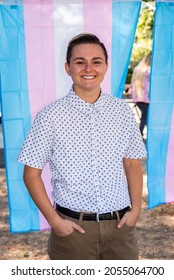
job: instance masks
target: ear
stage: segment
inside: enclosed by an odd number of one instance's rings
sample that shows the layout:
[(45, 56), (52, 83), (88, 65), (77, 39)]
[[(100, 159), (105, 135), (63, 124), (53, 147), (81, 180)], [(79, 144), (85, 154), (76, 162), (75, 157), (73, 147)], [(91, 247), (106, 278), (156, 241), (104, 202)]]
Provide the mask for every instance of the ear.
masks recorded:
[(70, 69), (70, 68), (67, 62), (65, 64), (65, 69), (68, 75), (71, 76)]

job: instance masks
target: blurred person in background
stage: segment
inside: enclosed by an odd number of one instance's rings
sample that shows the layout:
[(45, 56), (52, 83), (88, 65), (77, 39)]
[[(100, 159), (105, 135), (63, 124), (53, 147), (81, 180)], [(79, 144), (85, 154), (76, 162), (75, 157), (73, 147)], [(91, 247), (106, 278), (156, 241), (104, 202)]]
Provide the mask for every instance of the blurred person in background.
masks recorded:
[(140, 131), (143, 137), (143, 132), (145, 127), (147, 123), (147, 118), (149, 103), (149, 92), (150, 72), (150, 55), (147, 55), (143, 57), (143, 58), (139, 63), (134, 69), (131, 81), (131, 87), (132, 99), (136, 105), (137, 105), (141, 112), (140, 127)]

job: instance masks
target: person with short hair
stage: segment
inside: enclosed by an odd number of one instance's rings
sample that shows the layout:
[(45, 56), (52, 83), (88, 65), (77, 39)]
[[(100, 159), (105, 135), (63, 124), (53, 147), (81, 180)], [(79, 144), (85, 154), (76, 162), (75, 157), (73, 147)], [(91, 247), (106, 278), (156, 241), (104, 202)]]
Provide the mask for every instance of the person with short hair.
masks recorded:
[[(29, 192), (34, 201), (52, 228), (48, 244), (48, 253), (51, 260), (100, 260), (135, 259), (139, 259), (138, 240), (136, 229), (136, 224), (141, 211), (141, 206), (143, 179), (140, 159), (146, 156), (146, 150), (139, 129), (129, 105), (123, 100), (104, 93), (101, 89), (101, 83), (105, 76), (108, 66), (108, 56), (105, 46), (94, 34), (82, 33), (71, 39), (68, 46), (65, 67), (67, 74), (71, 77), (73, 84), (68, 94), (42, 109), (37, 115), (20, 152), (18, 160), (24, 164), (24, 181)], [(41, 177), (43, 169), (46, 163), (50, 163), (53, 205), (48, 197)]]

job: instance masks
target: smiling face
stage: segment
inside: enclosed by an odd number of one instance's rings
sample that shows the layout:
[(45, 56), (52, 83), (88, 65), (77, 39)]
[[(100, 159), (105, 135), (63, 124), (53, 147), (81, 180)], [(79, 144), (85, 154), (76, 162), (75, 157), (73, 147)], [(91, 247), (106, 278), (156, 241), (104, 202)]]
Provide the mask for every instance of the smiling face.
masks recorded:
[(100, 94), (100, 85), (103, 80), (108, 67), (102, 48), (96, 44), (92, 44), (86, 43), (88, 44), (81, 44), (74, 46), (70, 60), (70, 64), (66, 63), (65, 66), (66, 71), (72, 79), (74, 83), (74, 91), (82, 98), (88, 95), (92, 96), (92, 95), (96, 96)]

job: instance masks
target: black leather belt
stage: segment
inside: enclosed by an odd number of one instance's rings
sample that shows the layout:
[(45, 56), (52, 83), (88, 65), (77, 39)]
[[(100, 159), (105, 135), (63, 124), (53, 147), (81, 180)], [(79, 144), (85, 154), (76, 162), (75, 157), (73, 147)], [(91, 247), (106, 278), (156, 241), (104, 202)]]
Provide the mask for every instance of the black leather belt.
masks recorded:
[[(130, 208), (129, 206), (125, 208), (117, 211), (105, 213), (101, 214), (91, 213), (84, 213), (83, 216), (83, 220), (90, 221), (95, 221), (99, 222), (104, 220), (108, 220), (117, 219), (117, 215), (116, 212), (119, 214), (120, 220), (126, 212), (130, 210)], [(60, 205), (56, 204), (56, 210), (63, 214), (72, 218), (79, 219), (80, 217), (80, 212), (73, 211), (67, 208), (61, 207)]]

